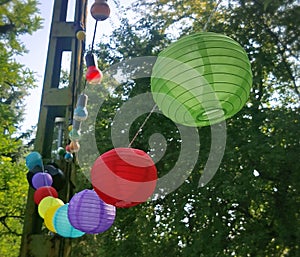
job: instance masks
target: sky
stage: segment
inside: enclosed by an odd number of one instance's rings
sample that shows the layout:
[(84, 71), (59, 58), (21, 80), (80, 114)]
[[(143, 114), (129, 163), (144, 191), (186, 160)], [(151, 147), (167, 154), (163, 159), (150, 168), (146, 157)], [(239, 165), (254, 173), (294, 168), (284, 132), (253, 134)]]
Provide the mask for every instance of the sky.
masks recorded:
[[(47, 55), (53, 7), (54, 0), (40, 0), (39, 3), (40, 15), (43, 19), (43, 28), (39, 30), (31, 35), (25, 35), (20, 38), (25, 45), (29, 52), (16, 58), (18, 61), (35, 72), (35, 77), (37, 81), (37, 87), (31, 90), (28, 97), (26, 97), (25, 104), (26, 106), (24, 120), (21, 130), (26, 131), (37, 124), (38, 120), (44, 75)], [(115, 1), (108, 1), (111, 11), (110, 18), (98, 24), (97, 35), (95, 40), (95, 44), (101, 40), (101, 35), (109, 35), (113, 28), (116, 28), (119, 24), (120, 19), (119, 14), (119, 8), (125, 8), (122, 6), (115, 7)], [(88, 0), (88, 11), (86, 31), (87, 32), (86, 45), (91, 44), (95, 22), (95, 21), (90, 14), (90, 7), (94, 2), (94, 0)], [(69, 0), (69, 4), (67, 21), (73, 21), (74, 19), (75, 0)], [(127, 0), (123, 4), (127, 6), (134, 0)], [(64, 69), (64, 64), (62, 64), (62, 65)]]

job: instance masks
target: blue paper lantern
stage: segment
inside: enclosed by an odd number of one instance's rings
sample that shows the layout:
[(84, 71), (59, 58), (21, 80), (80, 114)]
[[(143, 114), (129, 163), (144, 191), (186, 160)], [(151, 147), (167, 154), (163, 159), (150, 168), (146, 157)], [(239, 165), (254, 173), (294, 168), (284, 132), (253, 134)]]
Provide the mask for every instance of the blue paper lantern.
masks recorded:
[(25, 160), (26, 160), (26, 165), (29, 170), (33, 169), (36, 166), (43, 167), (42, 156), (37, 152), (30, 152), (32, 153), (28, 154)]
[(53, 218), (53, 223), (55, 230), (60, 236), (68, 238), (76, 238), (81, 236), (85, 234), (85, 233), (73, 227), (70, 222), (68, 216), (68, 208), (69, 204), (65, 204), (57, 209)]
[(90, 234), (101, 233), (105, 231), (111, 227), (114, 221), (116, 213), (116, 207), (105, 203), (97, 194), (94, 190), (87, 190), (87, 189), (78, 193), (73, 196), (69, 203), (68, 214), (69, 219), (71, 224), (76, 228), (80, 230)]

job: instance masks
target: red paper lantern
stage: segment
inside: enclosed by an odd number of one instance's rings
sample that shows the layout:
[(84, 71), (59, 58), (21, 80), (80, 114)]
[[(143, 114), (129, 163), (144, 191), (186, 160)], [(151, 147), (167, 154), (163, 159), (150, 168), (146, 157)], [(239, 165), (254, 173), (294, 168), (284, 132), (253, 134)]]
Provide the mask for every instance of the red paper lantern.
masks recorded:
[(94, 189), (103, 201), (117, 207), (130, 207), (146, 201), (153, 193), (156, 185), (157, 175), (157, 171), (154, 163), (150, 157), (146, 153), (141, 150), (130, 148), (116, 148), (105, 153), (98, 157), (93, 166), (91, 172), (91, 179)]
[(58, 194), (55, 188), (50, 186), (45, 186), (38, 188), (34, 193), (34, 202), (38, 205), (42, 199), (48, 196), (53, 196), (51, 197), (57, 198), (58, 196)]

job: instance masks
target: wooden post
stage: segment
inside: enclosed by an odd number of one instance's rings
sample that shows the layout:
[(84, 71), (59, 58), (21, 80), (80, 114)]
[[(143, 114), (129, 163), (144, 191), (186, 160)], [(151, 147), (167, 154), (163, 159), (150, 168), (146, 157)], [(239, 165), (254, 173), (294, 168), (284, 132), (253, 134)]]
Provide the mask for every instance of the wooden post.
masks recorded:
[[(68, 0), (54, 0), (53, 14), (45, 73), (41, 102), (38, 126), (35, 144), (35, 151), (41, 153), (45, 164), (51, 159), (54, 143), (55, 118), (59, 117), (64, 118), (65, 122), (64, 126), (65, 130), (64, 144), (68, 142), (67, 133), (67, 126), (77, 100), (77, 96), (81, 89), (82, 66), (82, 62), (84, 46), (84, 41), (79, 41), (76, 37), (76, 24), (80, 22), (85, 26), (86, 20), (87, 0), (76, 0), (76, 5), (74, 18), (74, 22), (67, 22)], [(20, 257), (69, 257), (71, 249), (71, 239), (63, 238), (57, 235), (50, 234), (47, 229), (43, 227), (43, 220), (39, 217), (36, 206), (33, 200), (34, 190), (30, 188), (28, 194), (20, 253)], [(67, 181), (65, 186), (59, 193), (59, 198), (66, 202), (68, 202), (73, 193), (75, 185), (74, 179), (71, 178), (75, 172), (75, 164), (62, 161), (57, 165), (64, 171)], [(65, 50), (72, 53), (71, 61), (70, 78), (68, 87), (64, 88), (59, 88), (61, 70), (62, 54)]]

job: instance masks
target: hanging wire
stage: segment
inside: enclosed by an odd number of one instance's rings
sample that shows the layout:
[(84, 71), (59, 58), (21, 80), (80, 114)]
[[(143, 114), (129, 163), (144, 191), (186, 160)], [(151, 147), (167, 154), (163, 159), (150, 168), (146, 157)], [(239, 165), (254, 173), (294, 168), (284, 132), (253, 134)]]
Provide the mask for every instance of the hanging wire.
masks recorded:
[[(134, 142), (139, 134), (142, 130), (148, 120), (156, 108), (158, 106), (155, 104), (150, 112), (144, 121), (141, 125), (131, 141), (128, 146), (129, 147), (131, 147)], [(211, 20), (218, 8), (218, 7), (222, 1), (223, 0), (219, 0), (216, 5), (215, 7), (210, 14), (210, 15), (208, 19), (203, 28), (203, 31), (206, 31)]]
[(42, 167), (42, 172), (45, 173), (45, 168), (43, 162), (41, 162), (42, 166), (41, 169)]
[(148, 120), (152, 114), (155, 110), (157, 106), (156, 104), (155, 104), (150, 112), (144, 121), (141, 125), (131, 141), (128, 146), (128, 147), (132, 147), (131, 146), (139, 134), (142, 130)]
[(95, 37), (96, 34), (98, 21), (96, 19), (95, 25), (93, 37), (92, 42), (91, 48), (91, 52), (93, 52), (94, 49)]
[[(91, 48), (90, 52), (93, 52), (94, 51), (95, 39), (97, 28), (98, 21), (96, 20), (93, 34), (92, 45), (91, 43)], [(85, 90), (87, 85), (87, 80), (85, 79), (84, 83), (83, 90)]]
[(87, 80), (85, 79), (84, 83), (83, 90), (85, 90), (87, 85)]
[[(152, 109), (139, 128), (129, 144), (128, 147), (131, 147), (134, 142), (139, 134), (142, 130), (145, 125), (158, 105), (155, 104)], [(218, 8), (218, 7), (222, 1), (223, 0), (219, 0), (216, 5), (215, 7), (210, 14), (209, 18), (208, 19), (203, 28), (203, 31), (206, 31), (211, 20)], [(92, 42), (91, 48), (91, 52), (93, 52), (94, 48), (95, 38), (97, 27), (98, 21), (96, 21), (95, 24), (94, 32)], [(85, 79), (84, 90), (86, 87), (87, 82)], [(119, 6), (119, 3), (116, 1), (113, 2), (118, 6)]]
[(207, 31), (208, 26), (211, 21), (212, 18), (216, 12), (218, 8), (218, 7), (222, 1), (223, 0), (219, 0), (216, 5), (214, 9), (212, 10), (208, 19), (203, 28), (204, 33), (206, 31)]

